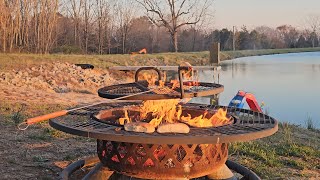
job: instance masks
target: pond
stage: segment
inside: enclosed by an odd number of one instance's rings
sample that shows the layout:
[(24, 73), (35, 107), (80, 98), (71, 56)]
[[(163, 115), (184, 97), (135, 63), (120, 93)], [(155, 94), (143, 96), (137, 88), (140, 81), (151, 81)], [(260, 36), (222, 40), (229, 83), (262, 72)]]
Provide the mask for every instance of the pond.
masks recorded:
[[(265, 106), (262, 108), (270, 115), (282, 122), (288, 122), (299, 125), (306, 126), (307, 119), (311, 119), (315, 127), (320, 128), (320, 52), (312, 52), (308, 53), (299, 53), (250, 57), (240, 58), (230, 61), (224, 61), (221, 65), (222, 68), (219, 72), (219, 78), (213, 78), (213, 72), (206, 71), (200, 72), (200, 81), (213, 82), (214, 79), (225, 86), (224, 92), (220, 94), (219, 100), (219, 104), (224, 105), (228, 105), (230, 101), (236, 94), (240, 90), (253, 93), (259, 103), (264, 102)], [(193, 102), (209, 103), (209, 98), (196, 98)]]

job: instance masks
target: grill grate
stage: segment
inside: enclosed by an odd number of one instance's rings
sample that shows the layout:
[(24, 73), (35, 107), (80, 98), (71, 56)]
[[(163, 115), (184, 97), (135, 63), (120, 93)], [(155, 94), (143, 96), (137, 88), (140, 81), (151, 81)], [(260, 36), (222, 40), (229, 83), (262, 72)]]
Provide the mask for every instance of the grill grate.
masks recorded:
[[(159, 86), (155, 86), (153, 91), (150, 91), (153, 87), (148, 87), (148, 83), (145, 81), (137, 81), (139, 82), (114, 85), (104, 87), (98, 90), (98, 93), (100, 97), (112, 99), (121, 97), (135, 94), (137, 93), (146, 92), (146, 93), (130, 97), (124, 99), (129, 100), (151, 100), (162, 99), (181, 98), (181, 91), (180, 86), (176, 88), (172, 89), (172, 84), (168, 83), (163, 88), (159, 88)], [(224, 88), (221, 84), (210, 83), (198, 82), (197, 86), (183, 85), (184, 93), (184, 97), (187, 98), (206, 96), (213, 95), (223, 92)]]
[(57, 129), (71, 134), (104, 140), (135, 143), (140, 143), (161, 144), (165, 142), (168, 144), (211, 144), (232, 142), (239, 141), (247, 141), (268, 136), (271, 135), (277, 131), (278, 125), (277, 121), (273, 118), (264, 114), (244, 109), (232, 108), (221, 106), (194, 104), (185, 104), (184, 107), (203, 110), (210, 109), (227, 108), (228, 112), (237, 117), (237, 120), (234, 124), (210, 128), (197, 128), (191, 127), (189, 134), (160, 134), (156, 132), (149, 134), (130, 132), (121, 129), (117, 126), (107, 124), (91, 119), (92, 115), (102, 110), (124, 107), (136, 106), (140, 104), (139, 102), (131, 102), (127, 103), (123, 103), (103, 104), (96, 106), (72, 112), (69, 115), (50, 120), (50, 125)]

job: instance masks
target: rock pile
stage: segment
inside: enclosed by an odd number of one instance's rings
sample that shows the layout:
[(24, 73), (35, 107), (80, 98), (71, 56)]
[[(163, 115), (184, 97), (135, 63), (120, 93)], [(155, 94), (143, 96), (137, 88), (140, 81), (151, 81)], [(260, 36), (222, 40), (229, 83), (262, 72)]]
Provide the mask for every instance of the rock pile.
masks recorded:
[(71, 64), (67, 63), (63, 63), (57, 62), (58, 63), (46, 64), (42, 64), (38, 66), (27, 68), (23, 70), (14, 70), (10, 72), (0, 72), (0, 83), (3, 84), (12, 85), (16, 87), (29, 90), (36, 89), (40, 89), (44, 91), (61, 93), (68, 92), (96, 93), (98, 88), (115, 83), (114, 82), (114, 79), (110, 76), (109, 72), (105, 70), (89, 69), (82, 69), (81, 67)]

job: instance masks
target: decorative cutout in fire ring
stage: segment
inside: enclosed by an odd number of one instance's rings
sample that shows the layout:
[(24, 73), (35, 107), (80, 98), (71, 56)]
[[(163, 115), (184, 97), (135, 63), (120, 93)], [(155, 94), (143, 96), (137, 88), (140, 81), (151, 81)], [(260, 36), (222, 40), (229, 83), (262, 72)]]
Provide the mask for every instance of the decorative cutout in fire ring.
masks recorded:
[(194, 178), (204, 176), (210, 174), (225, 164), (228, 156), (228, 148), (226, 143), (218, 144), (192, 144), (188, 145), (186, 144), (180, 145), (176, 144), (172, 145), (165, 144), (161, 145), (151, 144), (146, 144), (128, 143), (98, 140), (97, 143), (98, 144), (97, 149), (98, 155), (103, 165), (114, 171), (119, 172), (125, 175), (135, 177), (146, 179), (175, 179), (183, 177)]

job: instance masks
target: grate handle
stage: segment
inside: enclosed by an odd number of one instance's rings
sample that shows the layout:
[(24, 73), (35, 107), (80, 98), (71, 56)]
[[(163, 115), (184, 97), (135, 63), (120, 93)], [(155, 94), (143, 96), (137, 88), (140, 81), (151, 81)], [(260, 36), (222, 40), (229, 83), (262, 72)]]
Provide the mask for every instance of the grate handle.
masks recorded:
[(153, 70), (157, 72), (158, 76), (158, 81), (162, 80), (161, 79), (161, 72), (155, 67), (142, 67), (138, 69), (135, 74), (135, 82), (138, 82), (138, 76), (141, 71), (146, 70)]
[(69, 112), (66, 110), (62, 110), (60, 111), (55, 112), (48, 114), (39, 116), (27, 119), (26, 122), (29, 125), (37, 123), (43, 121), (50, 119), (56, 118), (62, 116), (66, 115)]
[(178, 69), (179, 78), (180, 86), (181, 98), (182, 100), (185, 96), (183, 85), (183, 72), (186, 71), (191, 71), (192, 69), (192, 67), (190, 66), (179, 66)]

